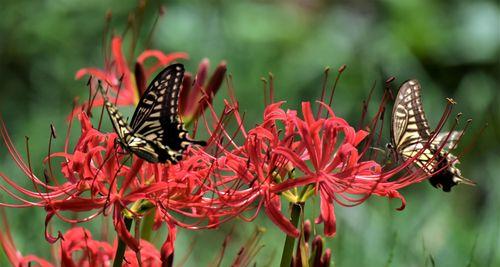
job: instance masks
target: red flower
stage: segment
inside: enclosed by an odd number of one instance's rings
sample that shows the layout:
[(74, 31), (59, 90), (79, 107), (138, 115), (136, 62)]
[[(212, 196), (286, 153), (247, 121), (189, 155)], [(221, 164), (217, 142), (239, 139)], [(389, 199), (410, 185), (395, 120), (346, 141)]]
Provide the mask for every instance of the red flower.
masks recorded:
[[(90, 232), (86, 229), (82, 227), (76, 227), (67, 231), (61, 241), (61, 265), (70, 267), (73, 266), (109, 266), (112, 262), (116, 250), (117, 242), (112, 245), (106, 242), (94, 240)], [(161, 266), (160, 254), (154, 245), (144, 240), (141, 240), (140, 258), (137, 258), (138, 254), (132, 250), (128, 249), (125, 253), (125, 262), (123, 266)], [(139, 264), (138, 260), (142, 261)]]
[(180, 114), (182, 116), (184, 123), (189, 125), (194, 119), (198, 118), (213, 101), (214, 96), (220, 88), (225, 77), (227, 67), (224, 61), (220, 63), (208, 81), (206, 82), (209, 65), (208, 59), (204, 59), (199, 65), (196, 76), (194, 78), (194, 82), (192, 81), (192, 77), (190, 73), (185, 74), (183, 82), (183, 88), (181, 92), (179, 100)]
[(42, 267), (51, 267), (55, 265), (53, 265), (47, 261), (38, 257), (31, 255), (23, 256), (21, 252), (17, 250), (10, 232), (10, 228), (7, 222), (5, 214), (3, 208), (1, 211), (0, 209), (2, 221), (2, 227), (0, 231), (0, 244), (7, 259), (11, 266), (26, 267), (35, 265)]
[[(397, 190), (428, 178), (426, 173), (400, 173), (413, 162), (419, 154), (392, 170), (384, 171), (377, 162), (364, 159), (368, 143), (374, 135), (362, 130), (357, 131), (343, 119), (335, 115), (332, 108), (319, 101), (319, 111), (326, 110), (325, 116), (314, 115), (310, 103), (304, 101), (300, 111), (282, 109), (283, 102), (273, 103), (273, 86), (270, 87), (270, 104), (265, 107), (262, 123), (246, 130), (235, 96), (230, 92), (230, 100), (225, 100), (222, 114), (218, 115), (212, 103), (214, 95), (220, 86), (226, 70), (225, 63), (221, 63), (207, 84), (208, 60), (201, 63), (193, 86), (189, 74), (185, 79), (184, 89), (180, 98), (181, 111), (187, 124), (200, 121), (209, 137), (207, 147), (190, 147), (182, 161), (175, 165), (149, 163), (125, 152), (117, 145), (115, 133), (103, 133), (93, 127), (85, 112), (76, 112), (81, 124), (81, 133), (73, 151), (68, 151), (69, 133), (64, 151), (52, 154), (44, 160), (49, 166), (44, 179), (39, 179), (21, 157), (13, 145), (3, 124), (0, 125), (0, 133), (14, 161), (34, 185), (34, 190), (23, 188), (5, 175), (0, 175), (12, 189), (2, 186), (0, 188), (20, 203), (3, 203), (2, 206), (19, 207), (37, 206), (46, 208), (46, 227), (54, 216), (68, 223), (86, 222), (99, 216), (111, 214), (114, 227), (119, 239), (135, 253), (143, 253), (143, 243), (139, 237), (131, 235), (128, 221), (154, 215), (154, 230), (165, 224), (170, 229), (159, 258), (163, 264), (172, 263), (177, 226), (189, 229), (214, 228), (236, 216), (248, 221), (254, 219), (263, 207), (267, 217), (288, 235), (297, 237), (299, 232), (282, 209), (282, 196), (292, 203), (303, 205), (311, 195), (318, 194), (320, 199), (320, 213), (315, 222), (324, 224), (324, 232), (328, 237), (336, 233), (335, 203), (345, 206), (359, 205), (373, 194), (393, 198), (404, 199)], [(115, 38), (113, 42), (114, 59), (105, 70), (87, 69), (80, 71), (78, 75), (91, 74), (108, 83), (121, 104), (133, 104), (137, 98), (133, 78), (121, 53), (121, 39)], [(155, 51), (146, 51), (139, 57), (136, 69), (137, 88), (144, 88), (147, 77), (158, 67), (172, 58)], [(83, 231), (69, 233), (64, 249), (69, 263), (73, 250), (84, 249), (77, 239), (85, 239), (90, 235)], [(56, 179), (50, 164), (55, 157), (62, 160), (61, 168), (62, 178)], [(160, 63), (144, 71), (143, 61), (150, 56), (158, 57)], [(84, 218), (68, 218), (67, 211), (86, 214)], [(60, 232), (55, 238), (47, 232), (46, 237), (51, 243), (64, 236)], [(120, 93), (119, 76), (123, 75), (124, 94)], [(227, 122), (235, 122), (236, 128), (231, 131)], [(157, 264), (158, 258), (156, 252), (150, 259)], [(105, 244), (93, 243), (96, 248)]]
[[(146, 82), (151, 75), (157, 70), (170, 64), (174, 61), (180, 59), (188, 59), (187, 53), (177, 53), (165, 54), (158, 50), (147, 50), (138, 55), (135, 72), (131, 71), (122, 51), (122, 37), (116, 36), (112, 38), (111, 47), (112, 57), (105, 60), (105, 65), (104, 69), (99, 69), (91, 67), (80, 69), (76, 74), (76, 79), (80, 79), (87, 74), (95, 77), (104, 82), (111, 91), (110, 96), (110, 101), (119, 105), (134, 105), (138, 102), (140, 94), (146, 90)], [(97, 95), (95, 100), (91, 100), (91, 103), (85, 103), (81, 110), (90, 110), (87, 105), (98, 106), (102, 106), (104, 101), (97, 93), (97, 91), (91, 91), (89, 97), (91, 98), (95, 95)], [(156, 63), (152, 66), (146, 69), (145, 62), (150, 58), (156, 59)]]
[(106, 242), (97, 241), (92, 239), (91, 233), (83, 227), (75, 227), (77, 228), (72, 228), (65, 233), (61, 241), (61, 266), (65, 266), (69, 267), (76, 266), (107, 266), (112, 262), (114, 254), (114, 250), (112, 246)]
[[(79, 116), (82, 126), (82, 132), (73, 153), (65, 152), (54, 153), (45, 161), (50, 162), (54, 157), (63, 158), (62, 173), (67, 180), (62, 184), (50, 185), (49, 181), (56, 181), (55, 177), (48, 173), (47, 181), (40, 180), (32, 173), (10, 141), (9, 137), (3, 125), (0, 129), (3, 138), (11, 154), (20, 168), (25, 171), (26, 176), (36, 185), (36, 191), (31, 191), (17, 185), (5, 175), (1, 174), (2, 178), (14, 187), (17, 194), (3, 187), (1, 188), (22, 204), (2, 204), (10, 206), (44, 206), (47, 212), (46, 226), (54, 215), (67, 222), (74, 223), (89, 221), (101, 214), (105, 215), (112, 209), (114, 225), (119, 237), (126, 242), (129, 247), (135, 251), (139, 251), (139, 243), (129, 232), (125, 224), (122, 212), (126, 211), (133, 216), (143, 216), (145, 211), (150, 211), (151, 208), (141, 212), (141, 205), (132, 210), (129, 205), (141, 201), (147, 206), (149, 202), (158, 209), (158, 223), (175, 220), (168, 212), (182, 211), (184, 215), (191, 215), (196, 218), (205, 219), (199, 214), (206, 214), (203, 210), (207, 201), (202, 196), (207, 192), (197, 189), (201, 186), (204, 173), (200, 168), (210, 166), (201, 164), (198, 158), (205, 155), (199, 153), (187, 158), (182, 164), (175, 165), (175, 168), (168, 165), (160, 166), (156, 164), (145, 163), (140, 159), (133, 157), (131, 167), (127, 166), (122, 163), (128, 155), (120, 153), (115, 142), (116, 134), (103, 134), (93, 128), (87, 116), (83, 113)], [(69, 218), (64, 215), (65, 211), (80, 212), (94, 211), (89, 216), (77, 219)], [(54, 242), (63, 235), (52, 237), (48, 232), (46, 236), (48, 241)], [(187, 212), (183, 211), (193, 206), (198, 206), (198, 209)]]
[(280, 154), (287, 158), (302, 174), (294, 179), (286, 182), (287, 186), (299, 184), (308, 185), (315, 184), (314, 191), (319, 191), (321, 200), (321, 212), (316, 222), (325, 222), (325, 234), (329, 236), (334, 235), (336, 230), (335, 225), (334, 202), (344, 204), (342, 199), (358, 204), (359, 202), (347, 196), (348, 194), (355, 195), (370, 195), (380, 176), (381, 168), (377, 163), (370, 161), (361, 161), (359, 154), (356, 147), (368, 133), (364, 131), (356, 131), (344, 120), (335, 116), (330, 108), (322, 104), (328, 111), (328, 117), (316, 119), (309, 103), (302, 103), (302, 111), (304, 119), (297, 118), (293, 113), (289, 121), (296, 129), (299, 139), (293, 147), (278, 147), (275, 152)]

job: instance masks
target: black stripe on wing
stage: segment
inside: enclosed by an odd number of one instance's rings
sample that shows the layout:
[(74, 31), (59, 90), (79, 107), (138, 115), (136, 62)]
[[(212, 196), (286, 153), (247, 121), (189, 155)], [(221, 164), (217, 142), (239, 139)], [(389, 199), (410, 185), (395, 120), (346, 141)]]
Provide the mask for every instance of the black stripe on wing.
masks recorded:
[(184, 72), (184, 68), (182, 64), (174, 64), (167, 67), (156, 76), (150, 84), (142, 96), (135, 111), (131, 121), (131, 126), (136, 133), (140, 134), (149, 140), (155, 140), (162, 141), (167, 133), (165, 131), (165, 124), (177, 123), (178, 121), (174, 119), (178, 115), (177, 103)]
[(161, 144), (167, 149), (173, 150), (181, 153), (188, 145), (193, 144), (205, 145), (205, 142), (192, 140), (187, 137), (187, 133), (181, 120), (178, 113), (178, 100), (184, 76), (184, 66), (181, 64), (174, 64), (167, 67), (155, 77), (141, 98), (132, 118), (131, 125), (135, 133), (141, 136), (145, 139), (157, 142)]
[(417, 80), (409, 80), (400, 87), (393, 108), (391, 128), (391, 138), (397, 154), (402, 156), (405, 160), (411, 158), (420, 153), (414, 162), (417, 168), (432, 176), (428, 179), (432, 185), (439, 188), (447, 192), (451, 190), (451, 187), (460, 183), (474, 185), (474, 182), (461, 176), (460, 170), (455, 166), (458, 162), (455, 156), (447, 152), (447, 149), (451, 149), (455, 147), (458, 140), (463, 132), (442, 133), (437, 136), (428, 147), (424, 149), (431, 135), (421, 100), (421, 87)]
[(108, 112), (111, 121), (114, 129), (120, 139), (121, 140), (125, 140), (128, 136), (132, 134), (133, 130), (127, 123), (123, 118), (123, 116), (113, 103), (111, 103), (106, 95), (106, 94), (100, 84), (99, 83), (98, 89), (102, 95), (103, 97), (105, 107)]
[(430, 136), (430, 132), (427, 120), (423, 108), (421, 97), (421, 87), (417, 80), (409, 80), (400, 87), (394, 104), (392, 118), (391, 131), (393, 142), (397, 150), (403, 150), (416, 142), (426, 142)]

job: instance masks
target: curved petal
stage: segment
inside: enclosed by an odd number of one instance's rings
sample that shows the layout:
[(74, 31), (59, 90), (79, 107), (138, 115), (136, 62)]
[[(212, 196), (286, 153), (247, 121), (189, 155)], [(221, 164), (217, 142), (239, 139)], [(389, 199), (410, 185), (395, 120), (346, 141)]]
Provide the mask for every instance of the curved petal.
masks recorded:
[(321, 209), (319, 217), (316, 219), (316, 223), (324, 223), (324, 232), (326, 236), (334, 236), (336, 233), (336, 219), (334, 211), (334, 207), (333, 200), (329, 197), (325, 191), (321, 190), (320, 191), (320, 195), (321, 199), (320, 204), (320, 209)]
[(288, 235), (295, 237), (299, 237), (299, 232), (297, 228), (293, 226), (289, 219), (287, 218), (281, 213), (279, 196), (275, 195), (264, 201), (265, 212), (272, 221), (283, 231)]

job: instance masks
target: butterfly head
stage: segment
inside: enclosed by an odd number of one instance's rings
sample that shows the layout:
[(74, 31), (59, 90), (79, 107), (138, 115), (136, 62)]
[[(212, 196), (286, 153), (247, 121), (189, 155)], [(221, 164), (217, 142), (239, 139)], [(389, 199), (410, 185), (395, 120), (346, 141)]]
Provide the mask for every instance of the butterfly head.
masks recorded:
[(126, 149), (126, 144), (123, 143), (122, 139), (118, 138), (117, 138), (115, 139), (114, 140), (114, 146), (115, 148), (120, 147), (122, 149)]
[(388, 142), (390, 143), (386, 143), (385, 148), (386, 160), (388, 164), (398, 163), (400, 160), (400, 158), (397, 151), (395, 145), (394, 147), (393, 143)]

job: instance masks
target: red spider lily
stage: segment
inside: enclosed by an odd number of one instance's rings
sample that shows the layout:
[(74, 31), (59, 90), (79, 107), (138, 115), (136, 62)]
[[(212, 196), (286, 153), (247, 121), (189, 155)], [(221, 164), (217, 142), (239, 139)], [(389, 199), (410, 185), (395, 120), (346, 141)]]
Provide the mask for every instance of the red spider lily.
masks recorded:
[(47, 261), (38, 257), (31, 255), (23, 256), (21, 252), (17, 250), (15, 244), (11, 235), (9, 225), (6, 220), (6, 216), (3, 209), (1, 211), (0, 209), (2, 221), (2, 229), (0, 232), (0, 244), (4, 252), (9, 263), (13, 266), (25, 267), (32, 266), (34, 262), (35, 266), (45, 267), (50, 267), (55, 266)]
[[(128, 206), (133, 203), (145, 203), (157, 208), (155, 228), (165, 221), (171, 230), (162, 250), (165, 259), (172, 253), (175, 236), (175, 225), (178, 221), (169, 213), (178, 212), (182, 215), (201, 220), (211, 220), (210, 228), (218, 225), (216, 215), (212, 215), (211, 200), (203, 196), (211, 188), (203, 185), (203, 181), (208, 177), (207, 172), (211, 167), (206, 160), (200, 160), (206, 154), (193, 152), (183, 163), (175, 166), (150, 164), (134, 157), (130, 167), (123, 163), (126, 158), (116, 143), (116, 134), (104, 134), (93, 128), (87, 115), (82, 112), (78, 114), (82, 127), (81, 135), (72, 153), (68, 152), (68, 133), (66, 141), (65, 151), (51, 154), (45, 161), (49, 166), (50, 172), (45, 172), (46, 182), (40, 179), (33, 174), (29, 165), (25, 163), (13, 145), (2, 121), (1, 134), (14, 160), (36, 187), (34, 191), (19, 187), (5, 175), (1, 175), (7, 183), (14, 187), (14, 192), (3, 186), (3, 190), (22, 204), (2, 204), (6, 206), (18, 207), (41, 206), (47, 210), (46, 226), (54, 215), (67, 222), (72, 223), (87, 221), (112, 210), (114, 225), (120, 239), (135, 251), (139, 251), (140, 245), (137, 239), (131, 236), (124, 222), (123, 211), (134, 217), (145, 215), (140, 206), (135, 210), (131, 210)], [(225, 70), (225, 64), (221, 64), (205, 87), (204, 83), (209, 61), (204, 61), (200, 66), (201, 74), (192, 90), (189, 85), (184, 97), (199, 98), (198, 102), (194, 105), (183, 99), (192, 120), (197, 114), (201, 114), (220, 86)], [(60, 185), (52, 173), (51, 162), (53, 158), (63, 158), (61, 171), (66, 181)], [(123, 59), (121, 55), (121, 40), (116, 37), (113, 41), (113, 49), (119, 69), (124, 69)], [(81, 219), (70, 219), (62, 213), (66, 211), (92, 213)], [(148, 51), (138, 59), (141, 64), (147, 56), (154, 54), (159, 57), (158, 52)], [(60, 232), (56, 238), (46, 232), (47, 241), (54, 242), (62, 236)], [(179, 223), (186, 227), (199, 228), (198, 223)], [(79, 72), (88, 72), (98, 76), (105, 73), (99, 73), (92, 69)], [(119, 94), (119, 103), (128, 103), (120, 100), (128, 96)], [(48, 180), (57, 184), (51, 186)]]
[(342, 198), (357, 203), (347, 195), (363, 195), (372, 193), (379, 181), (381, 169), (379, 165), (372, 161), (361, 161), (356, 147), (368, 133), (364, 131), (356, 131), (344, 120), (336, 116), (330, 108), (325, 106), (328, 111), (328, 117), (316, 119), (309, 103), (302, 103), (303, 120), (293, 114), (287, 121), (296, 129), (296, 133), (300, 139), (291, 147), (278, 147), (275, 152), (282, 155), (303, 174), (284, 183), (281, 187), (295, 186), (299, 183), (303, 185), (315, 185), (314, 190), (319, 192), (321, 200), (321, 212), (316, 223), (325, 222), (325, 234), (331, 236), (335, 234), (335, 228), (334, 201), (344, 205)]
[[(224, 158), (222, 166), (217, 166), (224, 170), (225, 176), (218, 178), (226, 183), (233, 181), (238, 181), (247, 185), (249, 189), (226, 191), (220, 197), (224, 203), (244, 210), (249, 208), (254, 200), (258, 200), (257, 211), (263, 206), (270, 219), (289, 235), (298, 236), (298, 231), (283, 214), (279, 194), (284, 193), (290, 189), (305, 185), (315, 185), (322, 199), (322, 211), (320, 220), (325, 221), (327, 234), (334, 235), (335, 220), (333, 208), (334, 193), (345, 194), (369, 194), (380, 177), (381, 168), (374, 162), (360, 162), (355, 146), (368, 134), (362, 130), (357, 132), (342, 119), (336, 117), (329, 108), (330, 116), (325, 119), (314, 120), (309, 103), (303, 103), (303, 113), (306, 120), (301, 120), (296, 116), (297, 112), (292, 110), (285, 112), (280, 106), (284, 103), (280, 102), (271, 104), (265, 109), (263, 122), (249, 131), (243, 129), (240, 131), (246, 139), (244, 146), (235, 146), (231, 151), (222, 147)], [(304, 175), (285, 180), (285, 175), (294, 168), (302, 171)], [(343, 132), (345, 136), (340, 145), (334, 143), (339, 132)], [(310, 170), (305, 161), (310, 161), (317, 170)], [(237, 121), (242, 121), (237, 112), (233, 112)], [(279, 125), (284, 125), (282, 132)]]
[[(187, 150), (184, 159), (177, 165), (147, 163), (134, 156), (129, 156), (117, 146), (116, 133), (106, 134), (94, 128), (85, 112), (78, 113), (82, 130), (73, 152), (68, 152), (67, 145), (64, 151), (51, 154), (45, 161), (49, 166), (45, 182), (32, 173), (30, 164), (26, 164), (12, 144), (4, 125), (0, 125), (0, 132), (12, 157), (18, 166), (33, 183), (35, 190), (29, 190), (18, 185), (4, 174), (0, 175), (13, 189), (0, 187), (21, 204), (1, 204), (5, 206), (18, 207), (38, 206), (47, 209), (46, 226), (55, 215), (65, 222), (74, 223), (88, 221), (98, 216), (111, 214), (118, 237), (135, 253), (141, 253), (143, 245), (140, 238), (132, 236), (127, 221), (154, 214), (154, 230), (164, 224), (169, 228), (169, 234), (161, 249), (161, 261), (165, 264), (172, 263), (177, 225), (189, 229), (214, 228), (235, 216), (249, 221), (254, 219), (263, 207), (269, 218), (288, 235), (297, 237), (300, 233), (282, 209), (282, 195), (291, 202), (303, 204), (313, 193), (320, 196), (320, 214), (315, 222), (324, 224), (324, 233), (328, 236), (334, 236), (336, 229), (334, 205), (351, 206), (361, 204), (371, 195), (400, 198), (404, 204), (404, 200), (397, 190), (428, 178), (429, 173), (400, 173), (413, 162), (419, 154), (392, 170), (383, 171), (381, 166), (373, 160), (363, 160), (367, 148), (359, 144), (370, 134), (365, 130), (356, 130), (343, 119), (335, 115), (331, 107), (320, 101), (318, 111), (327, 110), (325, 115), (314, 114), (310, 103), (304, 101), (300, 111), (282, 109), (283, 102), (273, 103), (272, 86), (270, 93), (271, 102), (265, 109), (262, 122), (247, 130), (232, 91), (221, 115), (217, 115), (212, 104), (213, 96), (219, 88), (226, 69), (225, 64), (220, 64), (208, 83), (204, 85), (209, 62), (205, 61), (200, 64), (196, 81), (191, 88), (189, 78), (181, 97), (181, 108), (189, 122), (199, 118), (209, 136), (207, 148), (193, 147)], [(62, 159), (61, 172), (64, 177), (58, 180), (52, 172), (50, 164), (54, 158)], [(65, 216), (68, 211), (84, 214), (82, 218), (76, 219)], [(226, 122), (232, 119), (238, 126), (231, 132)], [(60, 232), (56, 238), (46, 233), (47, 240), (53, 242), (63, 237)], [(117, 102), (128, 103), (119, 93)], [(247, 218), (247, 211), (253, 213)], [(301, 187), (303, 193), (297, 193)]]
[[(59, 264), (53, 264), (46, 260), (32, 255), (24, 256), (16, 249), (9, 231), (8, 225), (4, 223), (4, 230), (0, 232), (0, 239), (1, 245), (6, 254), (8, 259), (12, 266), (38, 266), (42, 267), (63, 266), (69, 267), (76, 266), (108, 266), (112, 263), (117, 243), (111, 244), (93, 239), (91, 233), (86, 229), (82, 227), (71, 228), (61, 237), (60, 253), (55, 257)], [(160, 253), (154, 245), (144, 240), (141, 240), (141, 249), (139, 254), (129, 249), (125, 253), (125, 262), (123, 266), (137, 267), (140, 266), (161, 266)], [(141, 260), (140, 264), (137, 259)]]
[[(342, 119), (336, 117), (330, 109), (329, 118), (316, 120), (312, 115), (309, 103), (304, 103), (302, 110), (305, 120), (296, 117), (297, 112), (292, 110), (286, 112), (280, 107), (284, 102), (280, 102), (269, 105), (264, 112), (264, 121), (249, 131), (244, 130), (240, 131), (246, 139), (244, 146), (235, 146), (231, 151), (221, 147), (224, 155), (219, 167), (226, 175), (217, 178), (225, 184), (236, 181), (247, 185), (247, 189), (240, 190), (231, 188), (225, 191), (219, 190), (220, 201), (230, 206), (245, 210), (253, 205), (254, 200), (258, 200), (257, 212), (262, 206), (271, 220), (286, 233), (293, 236), (298, 236), (298, 231), (283, 214), (279, 194), (287, 194), (290, 189), (306, 185), (315, 185), (314, 189), (320, 191), (322, 212), (318, 222), (325, 221), (325, 233), (332, 236), (335, 231), (335, 219), (333, 209), (333, 200), (339, 202), (335, 194), (342, 196), (349, 194), (371, 194), (380, 177), (381, 168), (373, 161), (361, 162), (356, 147), (367, 134), (364, 130), (357, 132)], [(294, 168), (299, 170), (304, 174), (291, 179), (285, 179), (286, 174)], [(339, 132), (345, 135), (340, 145), (335, 143), (338, 138), (340, 142)], [(315, 170), (310, 170), (306, 161), (311, 162)], [(237, 122), (242, 120), (238, 113), (234, 112)], [(284, 125), (282, 132), (279, 125)]]
[[(61, 266), (109, 266), (113, 259), (117, 242), (113, 245), (105, 242), (94, 240), (90, 232), (84, 228), (80, 227), (76, 227), (69, 230), (65, 233), (61, 242)], [(141, 248), (139, 257), (137, 253), (129, 249), (125, 253), (125, 262), (122, 266), (161, 266), (160, 253), (155, 246), (145, 240), (141, 240)], [(138, 263), (139, 258), (142, 261)]]
[(221, 86), (225, 76), (226, 70), (226, 63), (224, 62), (219, 63), (209, 80), (205, 84), (209, 67), (209, 63), (208, 59), (204, 59), (199, 65), (196, 75), (194, 79), (194, 84), (192, 81), (192, 77), (190, 73), (185, 74), (183, 82), (183, 88), (179, 100), (180, 114), (186, 124), (190, 124), (194, 119), (198, 118), (212, 102), (215, 95)]
[(61, 256), (60, 258), (62, 266), (107, 266), (112, 260), (114, 251), (112, 246), (106, 242), (104, 242), (93, 240), (91, 233), (83, 227), (75, 227), (77, 228), (72, 228), (65, 233), (61, 241)]
[[(373, 194), (402, 200), (402, 205), (400, 209), (404, 208), (405, 200), (397, 190), (426, 179), (430, 176), (422, 172), (399, 174), (417, 158), (410, 159), (401, 166), (389, 171), (383, 171), (379, 164), (371, 160), (362, 160), (364, 148), (359, 145), (370, 133), (362, 130), (357, 131), (344, 120), (336, 116), (330, 107), (320, 103), (321, 108), (327, 110), (327, 116), (316, 118), (309, 103), (302, 103), (302, 118), (293, 110), (285, 111), (280, 107), (283, 102), (269, 104), (264, 113), (264, 121), (251, 130), (240, 130), (246, 141), (244, 146), (236, 146), (231, 150), (224, 150), (224, 167), (220, 166), (227, 173), (235, 174), (218, 178), (222, 181), (238, 181), (246, 184), (249, 189), (228, 191), (220, 197), (223, 201), (241, 209), (248, 209), (254, 200), (258, 200), (257, 211), (263, 206), (270, 219), (274, 222), (287, 234), (297, 237), (298, 231), (283, 214), (278, 195), (283, 194), (293, 202), (303, 202), (313, 192), (319, 192), (321, 211), (316, 223), (323, 223), (326, 236), (334, 236), (336, 229), (334, 202), (344, 206), (359, 205)], [(307, 186), (303, 196), (290, 195), (290, 190), (301, 186)], [(285, 175), (293, 169), (292, 178), (285, 179)], [(237, 121), (242, 121), (237, 112), (233, 112)]]
[[(112, 57), (105, 60), (105, 65), (104, 69), (99, 69), (91, 67), (79, 70), (76, 74), (76, 78), (79, 79), (86, 75), (90, 75), (95, 77), (104, 82), (112, 92), (110, 100), (118, 105), (134, 105), (138, 102), (140, 94), (146, 89), (146, 81), (153, 73), (161, 67), (167, 66), (174, 61), (180, 59), (188, 59), (188, 54), (179, 52), (177, 53), (165, 54), (158, 50), (147, 50), (143, 52), (138, 56), (136, 64), (136, 69), (133, 73), (129, 68), (129, 64), (124, 57), (122, 49), (122, 37), (116, 36), (112, 38), (111, 47)], [(86, 105), (98, 106), (102, 106), (104, 101), (101, 97), (96, 97), (96, 99), (86, 103), (81, 110), (91, 110)], [(146, 69), (145, 62), (150, 58), (156, 59), (156, 63), (152, 66)], [(98, 92), (94, 91), (89, 94), (90, 99)]]
[[(135, 251), (139, 251), (140, 244), (129, 232), (124, 223), (122, 212), (127, 211), (134, 216), (142, 216), (138, 210), (132, 210), (127, 206), (138, 201), (153, 203), (159, 209), (157, 219), (164, 222), (172, 219), (168, 211), (184, 210), (193, 207), (198, 208), (182, 214), (203, 219), (205, 200), (202, 196), (207, 192), (198, 189), (202, 180), (203, 171), (199, 171), (199, 162), (204, 162), (196, 159), (199, 155), (194, 154), (183, 162), (184, 169), (178, 165), (174, 168), (146, 163), (134, 157), (131, 167), (122, 164), (126, 157), (118, 151), (115, 145), (116, 134), (103, 134), (92, 127), (87, 116), (82, 112), (80, 119), (82, 126), (82, 133), (73, 153), (63, 152), (52, 154), (46, 161), (51, 161), (55, 157), (63, 158), (62, 173), (66, 179), (64, 183), (50, 186), (47, 181), (42, 181), (33, 174), (13, 146), (3, 125), (1, 129), (2, 136), (8, 148), (18, 165), (35, 186), (36, 190), (31, 191), (18, 186), (6, 176), (2, 174), (2, 178), (17, 190), (17, 194), (2, 186), (2, 189), (22, 203), (20, 204), (2, 204), (8, 206), (43, 206), (47, 211), (46, 225), (54, 215), (67, 222), (72, 223), (87, 221), (107, 212), (111, 207), (115, 228), (120, 238)], [(93, 211), (92, 214), (80, 219), (74, 219), (64, 216), (64, 211), (81, 212)], [(58, 238), (50, 236), (47, 232), (47, 240), (54, 243)], [(55, 177), (47, 174), (51, 181), (56, 181)], [(174, 237), (169, 237), (170, 244)]]
[[(181, 52), (166, 54), (158, 50), (147, 50), (138, 55), (135, 65), (134, 73), (130, 70), (122, 51), (122, 38), (117, 36), (113, 38), (111, 44), (112, 58), (105, 61), (105, 67), (103, 70), (95, 68), (83, 68), (76, 73), (76, 78), (79, 79), (86, 75), (90, 75), (104, 82), (110, 90), (110, 101), (120, 105), (135, 105), (138, 101), (140, 96), (146, 90), (148, 78), (159, 69), (166, 66), (179, 59), (187, 59), (188, 55)], [(190, 124), (195, 119), (207, 108), (207, 103), (211, 103), (214, 96), (220, 88), (226, 72), (226, 62), (221, 62), (206, 83), (209, 65), (209, 61), (205, 58), (200, 64), (193, 84), (193, 79), (191, 73), (186, 73), (184, 78), (183, 87), (180, 97), (180, 114), (186, 124)], [(104, 102), (100, 96), (96, 96), (98, 90), (91, 90), (89, 97), (90, 101), (84, 104), (81, 110), (91, 111), (88, 105), (94, 106), (102, 106)], [(150, 58), (154, 58), (156, 62), (152, 67), (145, 68), (146, 61)]]

